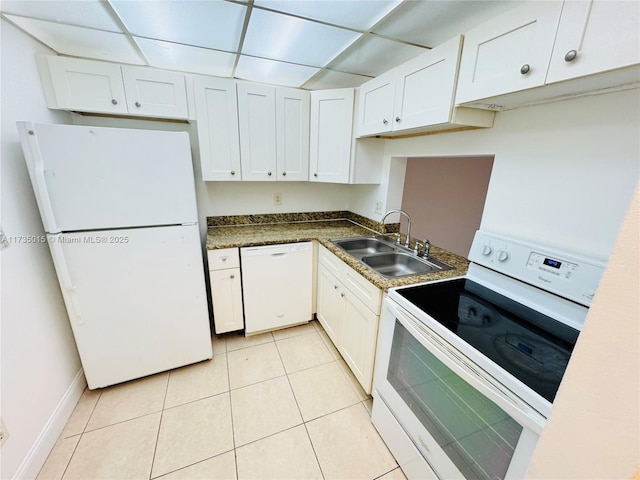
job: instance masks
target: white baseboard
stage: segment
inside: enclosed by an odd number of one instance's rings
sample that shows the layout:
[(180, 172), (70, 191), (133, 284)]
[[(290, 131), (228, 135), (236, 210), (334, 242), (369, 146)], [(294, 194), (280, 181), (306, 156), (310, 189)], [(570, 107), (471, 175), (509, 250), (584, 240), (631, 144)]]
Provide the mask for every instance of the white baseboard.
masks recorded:
[(45, 462), (54, 445), (58, 439), (87, 385), (85, 377), (81, 368), (46, 423), (38, 437), (14, 475), (12, 480), (28, 480), (35, 479)]

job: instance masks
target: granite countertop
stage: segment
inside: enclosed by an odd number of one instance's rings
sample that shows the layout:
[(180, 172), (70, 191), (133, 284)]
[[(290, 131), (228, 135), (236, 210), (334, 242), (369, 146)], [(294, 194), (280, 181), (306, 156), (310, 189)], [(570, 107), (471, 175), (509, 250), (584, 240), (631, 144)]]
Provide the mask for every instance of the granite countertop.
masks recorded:
[[(308, 214), (301, 220), (295, 220), (298, 216), (287, 215), (274, 218), (263, 216), (255, 223), (240, 223), (248, 221), (255, 221), (256, 217), (209, 217), (206, 248), (211, 250), (216, 249), (277, 244), (308, 241), (317, 241), (372, 283), (385, 291), (392, 287), (400, 286), (466, 275), (469, 261), (465, 258), (435, 246), (431, 247), (431, 256), (454, 267), (452, 270), (388, 279), (378, 274), (332, 243), (330, 239), (380, 234), (375, 229), (379, 224), (347, 212), (336, 212), (335, 218), (324, 218), (317, 219)], [(339, 218), (341, 214), (345, 214), (347, 218)], [(276, 222), (267, 223), (269, 219)], [(397, 231), (398, 224), (393, 225)]]

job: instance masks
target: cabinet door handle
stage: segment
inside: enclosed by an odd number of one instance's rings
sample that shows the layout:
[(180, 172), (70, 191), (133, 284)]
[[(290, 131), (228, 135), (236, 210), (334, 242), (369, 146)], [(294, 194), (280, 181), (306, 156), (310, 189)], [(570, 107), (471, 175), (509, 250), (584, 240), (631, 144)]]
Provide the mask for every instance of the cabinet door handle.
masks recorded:
[(341, 297), (345, 297), (345, 293), (343, 292), (339, 295), (341, 295)]
[(385, 126), (386, 125), (388, 124), (388, 121), (385, 117), (382, 122)]
[(336, 289), (338, 289), (338, 285), (334, 285), (334, 289), (338, 290)]
[(231, 175), (235, 175), (236, 172), (232, 170), (230, 173)]
[(569, 50), (571, 51), (567, 52), (564, 58), (565, 62), (567, 62), (568, 63), (574, 61), (577, 56), (577, 51), (575, 50)]
[(314, 177), (318, 177), (318, 173), (314, 173), (314, 175), (313, 173)]
[(286, 176), (286, 171), (281, 174), (284, 176)]
[(397, 123), (400, 123), (401, 119), (398, 115), (395, 119), (396, 124)]
[(233, 279), (235, 278), (235, 275), (231, 274), (233, 275), (229, 275), (231, 276), (228, 278)]
[(111, 102), (113, 105), (117, 105), (118, 103), (116, 99), (112, 99)]
[(520, 72), (523, 76), (524, 75), (528, 74), (530, 72), (530, 68), (531, 69), (529, 64), (525, 64), (521, 67)]
[(269, 175), (267, 176), (271, 176), (272, 174), (272, 173), (270, 170), (267, 174)]

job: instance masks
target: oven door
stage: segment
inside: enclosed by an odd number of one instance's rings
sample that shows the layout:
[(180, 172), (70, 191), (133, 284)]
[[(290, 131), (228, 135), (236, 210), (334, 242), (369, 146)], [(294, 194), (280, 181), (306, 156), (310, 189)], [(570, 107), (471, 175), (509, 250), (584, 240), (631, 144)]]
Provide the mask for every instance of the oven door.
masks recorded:
[[(386, 298), (379, 339), (374, 388), (374, 414), (377, 402), (383, 402), (386, 408), (380, 409), (389, 412), (437, 476), (442, 479), (512, 479), (523, 478), (546, 419), (516, 396), (501, 383), (466, 358), (463, 353), (453, 347), (393, 301)], [(376, 425), (376, 414), (371, 419)]]

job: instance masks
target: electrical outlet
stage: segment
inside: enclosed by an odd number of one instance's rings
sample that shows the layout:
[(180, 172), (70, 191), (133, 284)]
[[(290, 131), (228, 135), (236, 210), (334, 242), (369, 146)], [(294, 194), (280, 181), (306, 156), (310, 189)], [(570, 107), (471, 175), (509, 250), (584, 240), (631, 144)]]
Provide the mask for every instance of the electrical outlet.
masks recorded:
[(275, 192), (273, 196), (273, 201), (274, 205), (282, 205), (282, 193), (280, 192)]
[(383, 205), (381, 201), (376, 201), (375, 212), (377, 214), (382, 214), (382, 205)]

